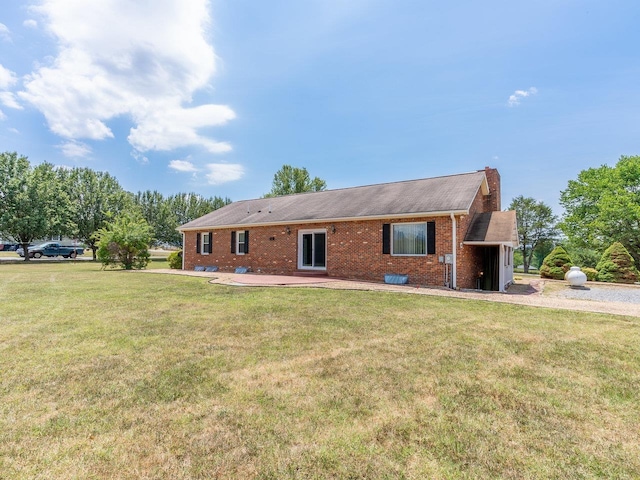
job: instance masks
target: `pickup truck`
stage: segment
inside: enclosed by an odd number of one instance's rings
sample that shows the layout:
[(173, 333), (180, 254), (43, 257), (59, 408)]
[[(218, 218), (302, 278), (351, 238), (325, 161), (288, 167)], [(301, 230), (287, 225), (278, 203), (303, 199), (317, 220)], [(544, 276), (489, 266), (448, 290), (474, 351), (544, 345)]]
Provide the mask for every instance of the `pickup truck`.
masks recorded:
[[(31, 247), (30, 246), (28, 252), (30, 258), (41, 258), (42, 256), (53, 257), (61, 256), (64, 258), (73, 258), (84, 253), (84, 248), (80, 247), (63, 246), (55, 242), (49, 242)], [(15, 251), (22, 257), (24, 257), (24, 250), (20, 247)]]

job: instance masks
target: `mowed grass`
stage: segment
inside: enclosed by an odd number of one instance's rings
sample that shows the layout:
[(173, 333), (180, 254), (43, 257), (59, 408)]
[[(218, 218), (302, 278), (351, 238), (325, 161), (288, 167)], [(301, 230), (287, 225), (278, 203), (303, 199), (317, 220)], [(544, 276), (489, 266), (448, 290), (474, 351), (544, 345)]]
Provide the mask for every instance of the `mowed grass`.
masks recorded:
[(27, 265), (0, 265), (0, 479), (169, 478), (639, 478), (640, 474), (640, 324), (637, 318), (560, 311), (406, 294), (298, 288), (247, 288), (210, 285), (201, 278), (100, 270), (93, 262), (35, 263)]

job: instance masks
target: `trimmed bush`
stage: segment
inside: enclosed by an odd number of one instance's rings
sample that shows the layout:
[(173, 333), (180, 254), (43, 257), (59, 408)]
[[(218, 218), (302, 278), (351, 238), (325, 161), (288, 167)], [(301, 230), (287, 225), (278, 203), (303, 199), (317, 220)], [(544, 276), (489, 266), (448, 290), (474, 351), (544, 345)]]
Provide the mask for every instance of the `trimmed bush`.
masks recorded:
[(143, 269), (149, 264), (150, 255), (148, 249), (152, 239), (152, 229), (147, 221), (136, 215), (127, 213), (120, 216), (97, 231), (96, 236), (99, 240), (98, 244), (97, 257), (102, 264), (104, 268)]
[(620, 242), (616, 242), (605, 250), (600, 261), (596, 267), (598, 271), (597, 280), (604, 282), (626, 283), (630, 284), (638, 281), (638, 272), (635, 266), (634, 260), (624, 246)]
[(595, 281), (597, 278), (598, 271), (594, 268), (586, 267), (581, 270), (586, 274), (588, 282), (589, 281)]
[(561, 280), (564, 279), (565, 273), (569, 270), (572, 265), (571, 259), (565, 249), (561, 246), (556, 246), (551, 252), (543, 261), (542, 265), (540, 268), (540, 276), (544, 278), (548, 278)]
[(182, 269), (182, 250), (172, 252), (173, 253), (169, 254), (168, 259), (169, 267), (172, 269)]

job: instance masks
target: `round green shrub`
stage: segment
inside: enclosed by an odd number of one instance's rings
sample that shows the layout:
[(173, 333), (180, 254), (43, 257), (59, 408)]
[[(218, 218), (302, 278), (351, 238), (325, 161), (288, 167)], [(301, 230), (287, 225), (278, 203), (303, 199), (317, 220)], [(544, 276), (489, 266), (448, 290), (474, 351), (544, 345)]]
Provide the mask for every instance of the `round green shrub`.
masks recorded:
[(565, 273), (569, 270), (572, 265), (571, 259), (565, 249), (561, 246), (557, 246), (552, 250), (550, 254), (545, 257), (540, 268), (540, 276), (544, 278), (548, 278), (561, 280), (564, 279)]
[(581, 269), (586, 275), (588, 281), (595, 281), (597, 278), (598, 271), (594, 268), (586, 267)]
[(598, 271), (597, 280), (604, 282), (626, 283), (630, 284), (638, 281), (638, 272), (635, 266), (635, 262), (625, 247), (620, 242), (616, 242), (605, 250), (600, 261), (596, 267)]
[(168, 257), (168, 262), (171, 269), (182, 269), (182, 250), (178, 250), (171, 253)]

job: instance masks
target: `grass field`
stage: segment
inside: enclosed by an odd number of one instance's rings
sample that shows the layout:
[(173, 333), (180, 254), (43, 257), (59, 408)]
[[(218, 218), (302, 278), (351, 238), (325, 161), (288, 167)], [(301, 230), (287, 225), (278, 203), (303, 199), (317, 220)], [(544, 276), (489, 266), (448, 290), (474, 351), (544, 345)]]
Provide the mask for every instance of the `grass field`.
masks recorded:
[(0, 265), (0, 479), (167, 478), (640, 478), (640, 323), (639, 319), (403, 294), (300, 288), (245, 288), (210, 285), (202, 278), (105, 271), (92, 262), (32, 263), (28, 265)]

